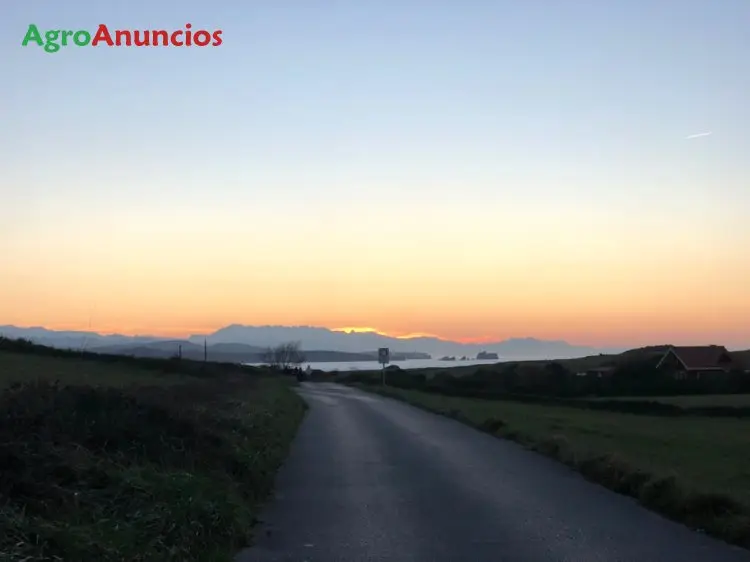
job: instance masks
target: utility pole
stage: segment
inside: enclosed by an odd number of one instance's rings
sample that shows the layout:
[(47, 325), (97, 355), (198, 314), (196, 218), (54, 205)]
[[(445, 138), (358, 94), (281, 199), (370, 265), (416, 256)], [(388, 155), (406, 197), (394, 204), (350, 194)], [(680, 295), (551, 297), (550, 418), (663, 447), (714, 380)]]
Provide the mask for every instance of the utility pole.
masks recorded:
[(207, 362), (207, 339), (204, 338), (204, 362)]
[(181, 359), (182, 357), (182, 346), (180, 343), (178, 346), (178, 358)]

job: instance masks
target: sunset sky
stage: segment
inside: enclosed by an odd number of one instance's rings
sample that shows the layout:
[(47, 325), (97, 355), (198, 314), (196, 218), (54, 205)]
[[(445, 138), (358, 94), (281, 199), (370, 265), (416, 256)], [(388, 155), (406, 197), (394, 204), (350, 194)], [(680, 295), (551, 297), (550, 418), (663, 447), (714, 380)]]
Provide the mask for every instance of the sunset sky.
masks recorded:
[[(230, 323), (370, 327), (391, 335), (428, 334), (465, 341), (530, 336), (584, 344), (711, 343), (750, 347), (750, 3), (746, 0), (468, 1), (426, 0), (253, 2), (25, 0), (0, 7), (3, 71), (0, 87), (0, 324), (176, 336), (212, 331)], [(45, 29), (95, 30), (100, 22), (119, 29), (182, 29), (188, 21), (195, 29), (223, 30), (224, 44), (217, 48), (64, 48), (55, 54), (20, 44), (30, 23)]]

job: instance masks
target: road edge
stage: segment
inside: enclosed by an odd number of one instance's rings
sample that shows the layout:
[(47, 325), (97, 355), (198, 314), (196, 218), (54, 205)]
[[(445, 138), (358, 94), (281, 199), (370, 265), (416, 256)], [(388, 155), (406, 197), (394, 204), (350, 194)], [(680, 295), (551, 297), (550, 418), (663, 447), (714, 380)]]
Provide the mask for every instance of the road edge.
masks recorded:
[(570, 467), (588, 480), (619, 494), (635, 499), (640, 505), (673, 521), (742, 549), (750, 550), (750, 513), (745, 506), (726, 495), (718, 494), (689, 492), (682, 488), (673, 475), (655, 475), (631, 465), (616, 453), (582, 458), (572, 451), (563, 436), (554, 436), (548, 439), (540, 440), (512, 429), (500, 419), (489, 418), (477, 424), (457, 409), (436, 408), (422, 402), (410, 395), (430, 394), (388, 387), (372, 386), (359, 383), (340, 383), (346, 386), (400, 401), (429, 412), (447, 417), (500, 439), (507, 439)]

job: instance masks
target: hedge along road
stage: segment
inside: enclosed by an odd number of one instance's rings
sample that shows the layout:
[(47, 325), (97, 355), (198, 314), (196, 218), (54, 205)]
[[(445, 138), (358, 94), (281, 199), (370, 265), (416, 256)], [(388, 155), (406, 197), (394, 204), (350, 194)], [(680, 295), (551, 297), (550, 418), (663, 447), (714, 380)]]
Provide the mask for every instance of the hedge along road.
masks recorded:
[(303, 383), (299, 391), (311, 406), (277, 480), (276, 496), (263, 515), (255, 546), (237, 555), (240, 562), (337, 562), (390, 560), (402, 562), (485, 562), (661, 562), (665, 560), (685, 560), (705, 562), (750, 562), (750, 553), (702, 535), (643, 508), (634, 501), (589, 482), (565, 466), (504, 440), (498, 439), (446, 418), (425, 412), (400, 402), (331, 383)]

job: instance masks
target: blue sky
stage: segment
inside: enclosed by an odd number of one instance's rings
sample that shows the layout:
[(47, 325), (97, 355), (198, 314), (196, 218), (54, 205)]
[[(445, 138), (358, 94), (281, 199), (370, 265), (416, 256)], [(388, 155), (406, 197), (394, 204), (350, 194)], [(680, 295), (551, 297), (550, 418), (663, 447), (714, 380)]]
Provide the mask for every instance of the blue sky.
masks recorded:
[[(206, 181), (233, 197), (254, 183), (253, 196), (374, 197), (382, 184), (392, 184), (401, 197), (420, 199), (462, 185), (463, 198), (495, 198), (516, 183), (555, 176), (567, 187), (530, 189), (526, 195), (536, 198), (605, 197), (627, 181), (665, 177), (664, 192), (679, 193), (681, 179), (707, 180), (720, 169), (728, 181), (743, 171), (741, 158), (750, 152), (746, 130), (748, 122), (750, 5), (744, 0), (575, 2), (331, 2), (61, 2), (31, 1), (5, 6), (1, 25), (7, 79), (1, 95), (8, 114), (2, 150), (12, 165), (4, 167), (3, 182), (26, 178), (41, 183), (56, 177), (56, 192), (101, 190), (144, 176), (163, 177), (181, 193), (201, 192)], [(224, 29), (225, 45), (216, 49), (68, 49), (52, 55), (18, 45), (29, 22), (48, 28), (95, 28), (98, 23), (135, 28), (180, 27), (189, 20), (195, 27)], [(100, 186), (67, 185), (62, 176), (82, 174), (78, 163), (83, 153), (101, 178)], [(692, 143), (681, 142), (687, 134), (712, 130), (716, 136)], [(143, 192), (159, 197), (145, 184)]]
[[(293, 225), (325, 216), (341, 238), (358, 229), (357, 215), (370, 225), (389, 220), (414, 222), (414, 232), (396, 234), (415, 240), (416, 233), (453, 228), (429, 218), (450, 210), (462, 216), (480, 212), (483, 221), (568, 214), (570, 222), (606, 224), (629, 253), (650, 242), (648, 228), (669, 224), (670, 244), (684, 253), (697, 244), (739, 261), (750, 240), (748, 221), (750, 173), (750, 4), (746, 0), (498, 1), (412, 1), (162, 2), (137, 0), (120, 2), (26, 0), (3, 5), (0, 26), (4, 78), (0, 87), (3, 130), (0, 140), (0, 234), (11, 247), (31, 243), (47, 249), (67, 238), (71, 248), (93, 232), (135, 223), (154, 235), (172, 228), (184, 233), (200, 220), (217, 226), (281, 215)], [(196, 28), (223, 29), (224, 44), (218, 48), (66, 48), (54, 54), (20, 44), (27, 27), (94, 30), (100, 22), (113, 28), (180, 29), (188, 21)], [(306, 249), (324, 252), (331, 239), (306, 236)], [(492, 249), (505, 235), (484, 229), (476, 234)], [(459, 231), (478, 227), (468, 219), (453, 225)], [(688, 141), (685, 136), (711, 130), (713, 135)], [(412, 245), (415, 253), (431, 245), (428, 238)], [(301, 237), (304, 232), (287, 229), (276, 236)], [(370, 249), (365, 234), (356, 238), (363, 252)]]

